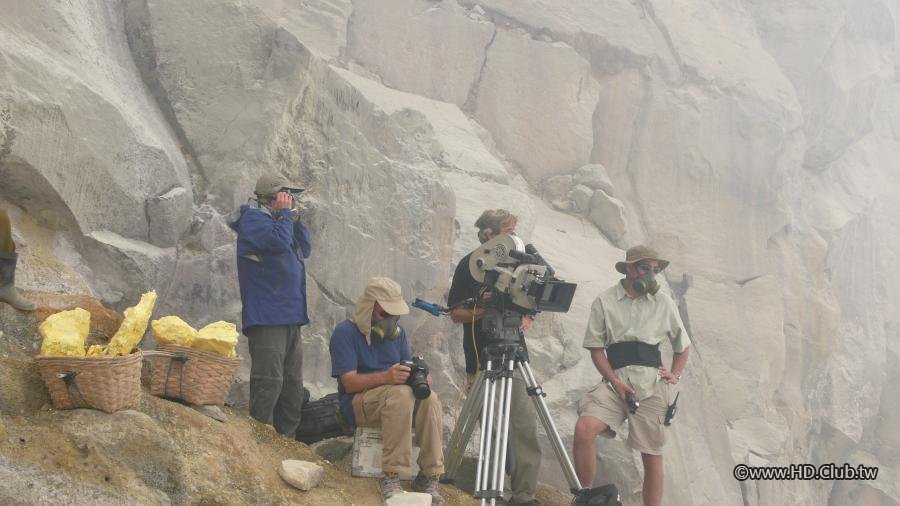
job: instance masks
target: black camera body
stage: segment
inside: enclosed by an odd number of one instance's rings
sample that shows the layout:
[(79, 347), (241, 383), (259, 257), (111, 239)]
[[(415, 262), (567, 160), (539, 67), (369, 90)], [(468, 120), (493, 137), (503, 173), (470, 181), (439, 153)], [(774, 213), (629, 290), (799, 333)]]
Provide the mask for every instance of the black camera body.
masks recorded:
[(431, 394), (431, 389), (427, 381), (428, 371), (427, 365), (422, 356), (413, 356), (411, 360), (405, 360), (400, 363), (410, 368), (410, 373), (406, 383), (412, 388), (415, 398), (420, 400), (428, 398)]

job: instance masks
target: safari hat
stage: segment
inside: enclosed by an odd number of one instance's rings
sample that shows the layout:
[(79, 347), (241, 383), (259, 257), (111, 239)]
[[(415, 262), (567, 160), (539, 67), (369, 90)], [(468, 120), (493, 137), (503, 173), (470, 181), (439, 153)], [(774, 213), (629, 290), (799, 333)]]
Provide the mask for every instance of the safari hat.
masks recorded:
[(403, 299), (400, 285), (390, 278), (382, 277), (372, 277), (368, 281), (363, 293), (358, 299), (352, 320), (369, 343), (370, 336), (372, 312), (376, 301), (389, 314), (395, 316), (405, 315), (409, 313), (409, 307)]
[(616, 262), (615, 267), (619, 273), (626, 274), (626, 264), (633, 264), (640, 261), (653, 259), (658, 261), (660, 271), (664, 270), (669, 265), (669, 261), (662, 259), (658, 253), (652, 248), (642, 245), (638, 245), (630, 248), (626, 251), (626, 257), (625, 261)]

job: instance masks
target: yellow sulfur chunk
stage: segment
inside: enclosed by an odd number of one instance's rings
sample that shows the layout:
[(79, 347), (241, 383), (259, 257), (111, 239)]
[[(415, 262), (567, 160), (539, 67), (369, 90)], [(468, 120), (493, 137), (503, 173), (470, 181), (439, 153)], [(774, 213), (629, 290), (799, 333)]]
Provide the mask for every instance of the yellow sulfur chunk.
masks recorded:
[(235, 349), (238, 341), (238, 334), (235, 324), (223, 321), (219, 321), (210, 324), (199, 330), (196, 338), (192, 347), (199, 350), (211, 351), (226, 357), (237, 357)]
[(86, 356), (101, 356), (106, 355), (106, 346), (100, 345), (91, 345), (87, 351)]
[(43, 339), (40, 354), (44, 356), (85, 356), (84, 346), (90, 327), (90, 313), (81, 308), (60, 312), (49, 316), (39, 325), (39, 332)]
[(114, 356), (129, 355), (138, 344), (146, 331), (150, 317), (154, 308), (157, 299), (157, 295), (155, 291), (151, 291), (142, 295), (140, 302), (136, 305), (125, 310), (123, 321), (119, 329), (111, 340), (107, 349), (107, 354)]
[(151, 322), (151, 326), (155, 340), (160, 344), (170, 344), (191, 347), (198, 333), (197, 330), (192, 327), (177, 316), (167, 316)]

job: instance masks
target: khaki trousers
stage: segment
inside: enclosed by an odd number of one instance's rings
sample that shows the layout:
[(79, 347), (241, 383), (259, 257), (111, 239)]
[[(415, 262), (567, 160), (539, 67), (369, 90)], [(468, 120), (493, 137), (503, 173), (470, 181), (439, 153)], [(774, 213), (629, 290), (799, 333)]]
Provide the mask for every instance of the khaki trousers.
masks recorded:
[(352, 402), (357, 425), (361, 427), (380, 428), (382, 432), (383, 446), (382, 469), (385, 473), (412, 474), (412, 439), (411, 430), (414, 426), (419, 450), (418, 465), (423, 475), (436, 477), (444, 473), (442, 442), (442, 409), (440, 401), (435, 393), (423, 400), (416, 400), (409, 385), (383, 385), (354, 395)]
[(15, 245), (12, 239), (11, 232), (11, 221), (5, 210), (0, 209), (0, 254), (9, 254), (15, 252)]

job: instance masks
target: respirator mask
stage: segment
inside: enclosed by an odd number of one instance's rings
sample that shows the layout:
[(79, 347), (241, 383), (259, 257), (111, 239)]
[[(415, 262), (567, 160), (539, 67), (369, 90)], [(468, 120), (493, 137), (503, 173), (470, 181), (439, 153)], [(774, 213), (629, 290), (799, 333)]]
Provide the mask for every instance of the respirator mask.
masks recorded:
[(639, 263), (636, 267), (640, 275), (639, 277), (632, 282), (632, 286), (635, 291), (641, 295), (646, 294), (654, 295), (659, 291), (660, 287), (656, 277), (660, 270), (658, 267), (653, 267), (647, 264)]
[(398, 338), (400, 334), (400, 328), (398, 323), (399, 317), (389, 316), (377, 322), (373, 323), (370, 333), (370, 337), (374, 340), (380, 341), (385, 339), (390, 340), (394, 340)]

